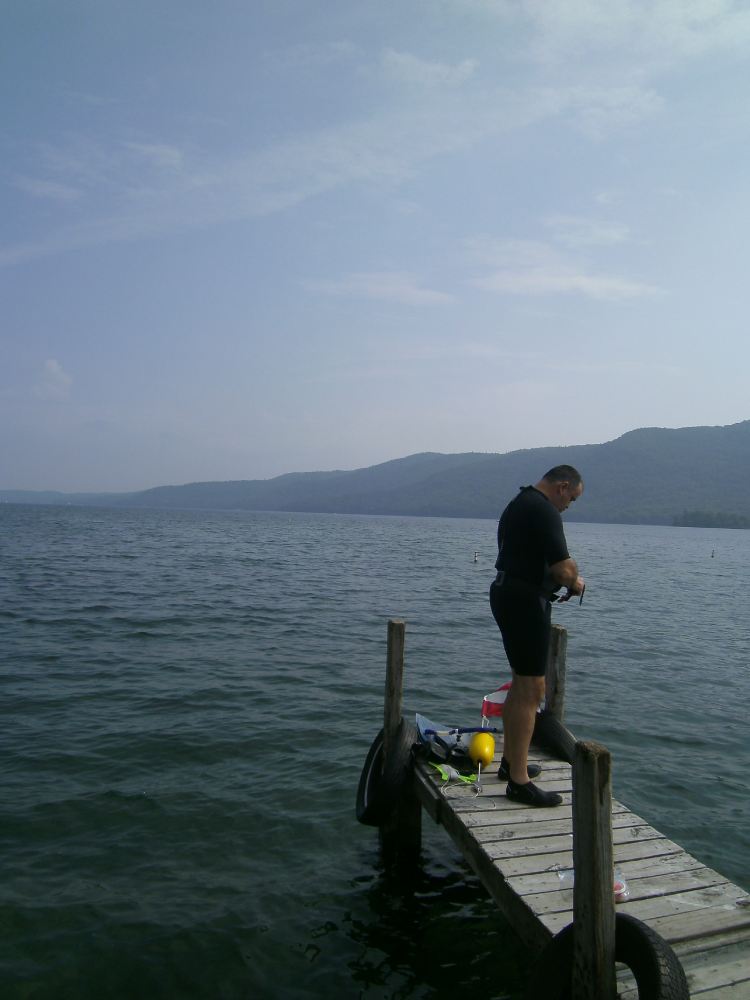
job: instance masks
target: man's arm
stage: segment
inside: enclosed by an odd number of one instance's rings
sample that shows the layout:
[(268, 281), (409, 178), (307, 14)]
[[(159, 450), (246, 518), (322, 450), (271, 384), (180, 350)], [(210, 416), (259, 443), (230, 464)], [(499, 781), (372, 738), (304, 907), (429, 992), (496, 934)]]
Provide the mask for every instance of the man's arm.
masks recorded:
[(561, 598), (561, 600), (566, 600), (569, 596), (581, 594), (585, 585), (583, 579), (578, 573), (578, 568), (576, 562), (571, 557), (552, 564), (549, 569), (550, 575), (557, 586), (563, 586), (567, 587), (569, 592), (566, 597)]

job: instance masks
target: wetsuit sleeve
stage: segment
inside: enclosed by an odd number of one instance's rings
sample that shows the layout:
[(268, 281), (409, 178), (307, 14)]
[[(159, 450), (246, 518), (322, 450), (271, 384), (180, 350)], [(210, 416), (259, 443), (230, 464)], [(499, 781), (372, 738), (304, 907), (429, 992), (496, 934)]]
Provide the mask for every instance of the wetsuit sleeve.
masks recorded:
[(546, 513), (544, 529), (544, 554), (546, 565), (551, 566), (570, 557), (564, 533), (562, 520), (558, 512), (550, 506), (550, 510)]

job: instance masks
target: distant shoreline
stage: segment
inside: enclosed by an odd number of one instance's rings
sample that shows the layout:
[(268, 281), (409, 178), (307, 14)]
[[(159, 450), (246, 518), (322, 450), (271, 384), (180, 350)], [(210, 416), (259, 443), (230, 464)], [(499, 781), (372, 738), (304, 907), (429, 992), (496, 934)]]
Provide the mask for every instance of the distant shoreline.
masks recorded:
[[(148, 506), (143, 504), (111, 503), (102, 500), (81, 502), (56, 500), (11, 500), (0, 497), (0, 506), (57, 507), (100, 510), (229, 513), (294, 515), (318, 515), (338, 517), (425, 518), (464, 520), (485, 520), (493, 522), (497, 520), (497, 515), (451, 514), (437, 514), (405, 512), (366, 512), (245, 508), (172, 506), (167, 508), (161, 505)], [(651, 527), (682, 527), (729, 530), (745, 530), (750, 528), (750, 519), (734, 515), (711, 514), (703, 512), (700, 517), (682, 515), (669, 522), (664, 521), (620, 520), (597, 520), (578, 517), (565, 519), (567, 524), (629, 525)]]
[(649, 428), (632, 431), (604, 444), (529, 449), (499, 454), (476, 452), (453, 454), (426, 452), (351, 471), (288, 473), (271, 479), (195, 482), (130, 492), (64, 492), (56, 490), (0, 490), (0, 502), (188, 510), (244, 510), (315, 513), (495, 519), (520, 486), (536, 482), (546, 470), (563, 463), (575, 466), (582, 472), (586, 490), (575, 514), (575, 522), (731, 528), (750, 528), (750, 424), (749, 420), (727, 426), (672, 429)]

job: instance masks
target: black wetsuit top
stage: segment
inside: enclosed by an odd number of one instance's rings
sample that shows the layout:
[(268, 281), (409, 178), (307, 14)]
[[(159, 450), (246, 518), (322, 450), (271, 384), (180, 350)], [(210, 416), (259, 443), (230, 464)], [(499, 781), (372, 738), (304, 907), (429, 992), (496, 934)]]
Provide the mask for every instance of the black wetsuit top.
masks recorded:
[(549, 566), (569, 558), (561, 515), (546, 496), (533, 486), (521, 487), (519, 494), (505, 508), (498, 525), (498, 557), (495, 565), (498, 572), (498, 582), (502, 582), (504, 586), (533, 589), (537, 594), (550, 598), (559, 587), (549, 576)]

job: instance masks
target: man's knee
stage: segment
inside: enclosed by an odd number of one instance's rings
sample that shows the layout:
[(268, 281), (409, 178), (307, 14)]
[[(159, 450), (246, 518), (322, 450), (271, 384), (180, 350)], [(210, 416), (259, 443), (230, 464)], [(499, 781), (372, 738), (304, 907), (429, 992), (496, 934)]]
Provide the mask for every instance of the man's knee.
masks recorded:
[(533, 705), (535, 709), (545, 697), (545, 677), (541, 677), (514, 675), (511, 689), (518, 700), (528, 706)]

